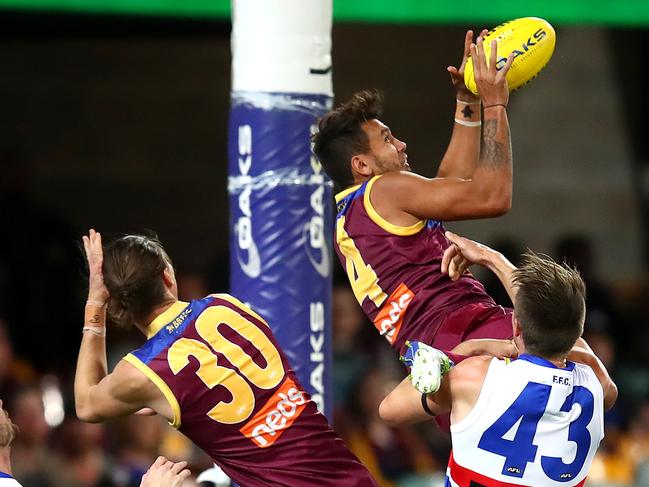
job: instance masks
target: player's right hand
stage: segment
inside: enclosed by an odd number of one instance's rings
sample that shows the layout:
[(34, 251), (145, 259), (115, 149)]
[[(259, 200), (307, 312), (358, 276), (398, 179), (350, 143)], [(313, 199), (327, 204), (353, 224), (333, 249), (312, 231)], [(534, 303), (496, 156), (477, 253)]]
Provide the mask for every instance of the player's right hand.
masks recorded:
[(186, 479), (190, 476), (191, 472), (184, 468), (188, 465), (186, 461), (175, 463), (166, 459), (161, 455), (151, 466), (142, 478), (140, 487), (180, 487)]
[(89, 273), (89, 278), (88, 301), (95, 303), (106, 303), (109, 297), (109, 292), (104, 283), (103, 274), (103, 251), (101, 234), (90, 228), (88, 235), (84, 235), (82, 238), (87, 260)]
[[(464, 79), (464, 72), (467, 61), (471, 53), (470, 48), (473, 42), (473, 30), (468, 30), (465, 35), (464, 48), (463, 56), (459, 67), (452, 66), (448, 66), (447, 69), (451, 77), (451, 81), (456, 90), (456, 94), (457, 100), (467, 103), (479, 102), (480, 100), (479, 96), (475, 95), (466, 87)], [(480, 37), (483, 37), (489, 32), (485, 29), (480, 33)]]
[(474, 74), (476, 85), (484, 106), (486, 107), (494, 105), (507, 105), (509, 98), (509, 91), (506, 76), (514, 59), (514, 53), (510, 54), (504, 67), (498, 71), (496, 67), (498, 58), (497, 53), (497, 42), (494, 38), (491, 43), (490, 59), (488, 65), (485, 54), (482, 37), (478, 37), (476, 43), (470, 46), (471, 56), (473, 60)]

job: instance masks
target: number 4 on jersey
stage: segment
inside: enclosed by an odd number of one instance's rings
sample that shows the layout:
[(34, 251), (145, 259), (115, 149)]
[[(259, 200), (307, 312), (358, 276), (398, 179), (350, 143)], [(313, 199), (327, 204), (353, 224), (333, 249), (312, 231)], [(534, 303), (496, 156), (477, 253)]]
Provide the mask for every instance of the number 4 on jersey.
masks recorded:
[[(529, 382), (515, 401), (483, 434), (479, 442), (478, 447), (489, 452), (505, 457), (502, 474), (513, 477), (522, 478), (524, 474), (527, 464), (535, 460), (538, 447), (533, 442), (538, 424), (544, 413), (550, 396), (551, 386), (537, 383)], [(520, 421), (514, 437), (511, 441), (504, 436)]]
[(345, 256), (346, 272), (350, 281), (351, 286), (357, 300), (361, 305), (366, 297), (373, 301), (376, 306), (380, 307), (383, 302), (387, 299), (386, 293), (382, 290), (378, 284), (378, 278), (373, 268), (369, 265), (365, 263), (353, 240), (349, 236), (344, 228), (345, 218), (341, 217), (336, 221), (337, 237), (340, 251)]

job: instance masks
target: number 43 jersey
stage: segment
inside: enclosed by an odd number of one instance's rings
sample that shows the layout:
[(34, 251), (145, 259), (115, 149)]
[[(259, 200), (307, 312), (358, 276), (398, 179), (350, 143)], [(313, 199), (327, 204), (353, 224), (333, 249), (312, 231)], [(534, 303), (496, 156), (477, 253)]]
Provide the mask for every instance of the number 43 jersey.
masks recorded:
[(604, 435), (602, 387), (591, 368), (585, 365), (568, 362), (566, 368), (559, 368), (543, 358), (523, 353), (516, 361), (492, 359), (478, 399), (472, 411), (459, 422), (451, 425), (453, 450), (447, 472), (447, 487), (489, 487), (532, 486), (536, 487), (583, 486), (593, 458)]
[(368, 472), (333, 431), (308, 395), (302, 388), (264, 320), (252, 310), (231, 296), (222, 293), (188, 303), (177, 302), (155, 319), (149, 326), (148, 340), (142, 347), (126, 356), (125, 360), (135, 366), (155, 383), (165, 396), (173, 412), (172, 424), (213, 458), (234, 481), (243, 486), (376, 486)]

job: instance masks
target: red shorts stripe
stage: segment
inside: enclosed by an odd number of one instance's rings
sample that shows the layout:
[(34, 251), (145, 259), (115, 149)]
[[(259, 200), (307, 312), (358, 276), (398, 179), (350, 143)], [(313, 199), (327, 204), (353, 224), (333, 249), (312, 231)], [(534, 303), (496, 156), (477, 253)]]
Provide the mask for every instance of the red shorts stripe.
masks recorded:
[[(515, 484), (496, 480), (473, 471), (460, 465), (455, 462), (452, 452), (451, 453), (448, 465), (451, 479), (461, 487), (527, 487), (520, 484)], [(586, 479), (584, 479), (574, 487), (583, 487), (585, 483)]]

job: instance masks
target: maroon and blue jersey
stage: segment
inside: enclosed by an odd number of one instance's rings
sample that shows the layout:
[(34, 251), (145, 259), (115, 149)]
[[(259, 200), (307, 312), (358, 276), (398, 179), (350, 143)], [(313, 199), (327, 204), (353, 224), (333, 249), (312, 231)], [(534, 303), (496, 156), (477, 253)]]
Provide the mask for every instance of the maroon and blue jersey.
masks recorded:
[(445, 230), (441, 221), (423, 220), (407, 227), (392, 224), (379, 215), (370, 202), (370, 192), (379, 175), (362, 184), (348, 189), (336, 195), (337, 210), (335, 249), (348, 276), (353, 292), (365, 313), (391, 345), (402, 351), (406, 340), (416, 340), (448, 350), (468, 338), (509, 338), (511, 334), (511, 313), (496, 305), (479, 281), (469, 274), (464, 274), (455, 282), (441, 272), (441, 263), (444, 252), (451, 244), (444, 234)]
[(231, 296), (222, 294), (188, 302), (177, 302), (155, 319), (149, 327), (147, 343), (124, 358), (153, 381), (165, 396), (174, 414), (170, 423), (206, 452), (234, 481), (243, 486), (376, 486), (370, 474), (334, 432), (300, 384), (265, 321), (252, 310)]

